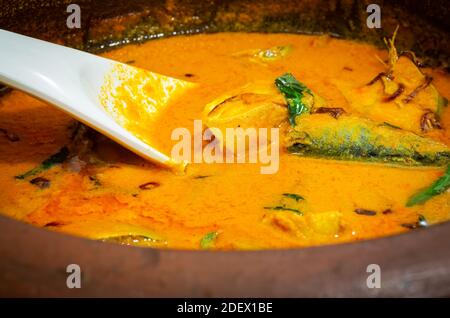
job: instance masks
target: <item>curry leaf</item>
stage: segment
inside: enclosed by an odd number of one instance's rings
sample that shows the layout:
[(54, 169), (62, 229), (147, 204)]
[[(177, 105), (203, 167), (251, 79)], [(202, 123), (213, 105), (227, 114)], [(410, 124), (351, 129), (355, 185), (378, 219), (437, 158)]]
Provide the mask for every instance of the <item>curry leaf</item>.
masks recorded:
[(201, 240), (200, 243), (201, 248), (204, 249), (209, 249), (213, 247), (216, 240), (219, 234), (217, 231), (207, 233)]
[(312, 92), (305, 85), (301, 83), (290, 73), (287, 73), (275, 79), (275, 84), (286, 100), (288, 107), (289, 121), (292, 126), (295, 126), (295, 121), (296, 117), (304, 113), (308, 113), (310, 111), (310, 107), (304, 103), (303, 99), (305, 93), (312, 95)]
[(290, 208), (283, 206), (275, 206), (271, 207), (264, 207), (264, 209), (271, 210), (284, 211), (288, 211), (293, 212), (300, 215), (304, 215), (303, 214), (300, 210), (292, 208)]
[(64, 162), (67, 158), (69, 154), (69, 149), (65, 146), (64, 145), (59, 151), (48, 158), (42, 162), (39, 166), (28, 171), (23, 174), (19, 175), (14, 178), (19, 179), (26, 179), (26, 178), (37, 174), (41, 172), (49, 169), (55, 165)]
[(444, 175), (437, 180), (429, 187), (420, 191), (411, 197), (405, 206), (410, 207), (414, 205), (423, 203), (428, 200), (437, 195), (441, 194), (445, 191), (450, 188), (450, 165), (449, 165)]
[(387, 122), (383, 122), (383, 125), (394, 129), (401, 129), (401, 128), (395, 125), (391, 124)]
[(301, 196), (297, 194), (293, 193), (283, 193), (283, 196), (290, 198), (298, 202), (298, 201), (303, 200), (304, 200), (304, 197)]

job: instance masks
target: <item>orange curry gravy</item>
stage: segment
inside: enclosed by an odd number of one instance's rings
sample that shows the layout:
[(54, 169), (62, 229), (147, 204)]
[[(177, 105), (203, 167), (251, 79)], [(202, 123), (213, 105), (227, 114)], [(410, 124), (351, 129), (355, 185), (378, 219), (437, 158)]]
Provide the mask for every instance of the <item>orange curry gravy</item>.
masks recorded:
[[(14, 141), (0, 133), (0, 213), (51, 230), (97, 239), (106, 239), (135, 245), (187, 249), (257, 249), (302, 247), (367, 239), (409, 231), (414, 227), (421, 214), (430, 225), (450, 219), (450, 192), (439, 195), (421, 205), (405, 208), (406, 200), (418, 190), (429, 185), (443, 174), (444, 167), (411, 168), (300, 157), (281, 151), (279, 172), (272, 175), (260, 174), (260, 164), (191, 164), (185, 174), (176, 174), (148, 163), (103, 137), (97, 135), (94, 150), (98, 159), (91, 162), (72, 159), (35, 175), (49, 180), (46, 184), (13, 178), (37, 165), (70, 141), (70, 128), (75, 121), (54, 108), (23, 93), (14, 90), (0, 99), (0, 127), (19, 136), (20, 140)], [(363, 86), (384, 68), (377, 57), (385, 59), (388, 53), (365, 44), (319, 36), (268, 34), (223, 33), (210, 35), (181, 36), (152, 41), (139, 45), (130, 45), (102, 54), (107, 57), (170, 76), (198, 83), (201, 88), (193, 91), (183, 101), (168, 108), (149, 131), (155, 135), (156, 146), (168, 152), (174, 143), (169, 136), (175, 127), (192, 128), (194, 119), (201, 119), (204, 105), (221, 93), (255, 80), (272, 80), (288, 71), (335, 106), (346, 104), (344, 96), (334, 84), (336, 80)], [(234, 53), (246, 50), (271, 47), (279, 45), (292, 45), (292, 52), (284, 58), (268, 63), (256, 63)], [(450, 98), (450, 78), (444, 71), (427, 69), (434, 79), (433, 83), (443, 96)], [(445, 143), (450, 144), (450, 112), (447, 106), (441, 118)], [(304, 214), (264, 208), (287, 203)], [(282, 194), (294, 192), (305, 199), (297, 201)], [(356, 209), (375, 211), (376, 215), (355, 214)]]

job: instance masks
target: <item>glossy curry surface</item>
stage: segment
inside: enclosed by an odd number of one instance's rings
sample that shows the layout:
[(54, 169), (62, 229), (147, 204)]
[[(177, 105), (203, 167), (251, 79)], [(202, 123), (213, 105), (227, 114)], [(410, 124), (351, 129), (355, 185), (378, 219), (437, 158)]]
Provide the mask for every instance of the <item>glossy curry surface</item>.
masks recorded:
[[(105, 138), (76, 125), (72, 119), (54, 108), (15, 90), (0, 98), (0, 212), (28, 223), (54, 230), (95, 239), (135, 245), (187, 249), (250, 249), (289, 248), (354, 241), (395, 234), (445, 221), (450, 218), (450, 194), (445, 192), (419, 205), (406, 207), (407, 200), (419, 190), (428, 186), (445, 173), (445, 165), (412, 167), (294, 155), (282, 147), (278, 173), (261, 175), (259, 164), (190, 164), (184, 174), (174, 173), (146, 162)], [(385, 70), (384, 60), (388, 58), (387, 52), (368, 45), (321, 36), (274, 34), (219, 33), (211, 35), (181, 36), (123, 47), (103, 54), (109, 58), (198, 84), (157, 116), (157, 120), (139, 121), (129, 128), (169, 154), (175, 142), (170, 139), (174, 128), (185, 127), (192, 130), (194, 120), (203, 118), (205, 105), (222, 94), (256, 81), (272, 82), (279, 76), (289, 72), (334, 107), (345, 109), (355, 101), (352, 94)], [(440, 114), (440, 128), (422, 132), (414, 114), (397, 108), (388, 111), (388, 115), (399, 126), (446, 145), (450, 144), (450, 111), (444, 106)], [(442, 69), (424, 69), (433, 79), (433, 85), (443, 97), (449, 98), (450, 78)], [(289, 53), (271, 61), (258, 59), (248, 52), (272, 47), (289, 47)], [(61, 160), (47, 169), (19, 178), (55, 153), (61, 155)], [(279, 124), (283, 131), (290, 129), (287, 120)], [(381, 116), (368, 110), (370, 116)]]

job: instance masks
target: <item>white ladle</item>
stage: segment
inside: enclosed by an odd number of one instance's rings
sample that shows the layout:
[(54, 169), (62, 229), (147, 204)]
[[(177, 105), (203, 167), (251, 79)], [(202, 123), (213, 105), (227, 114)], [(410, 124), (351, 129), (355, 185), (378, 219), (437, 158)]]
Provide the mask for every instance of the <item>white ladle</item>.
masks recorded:
[[(0, 82), (30, 94), (55, 106), (80, 121), (121, 144), (135, 153), (149, 160), (172, 168), (183, 169), (187, 165), (183, 162), (177, 162), (138, 138), (115, 121), (100, 102), (99, 96), (106, 77), (117, 64), (135, 73), (136, 69), (131, 66), (81, 51), (39, 40), (0, 29)], [(163, 83), (186, 85), (190, 83), (151, 72), (138, 69), (140, 73), (145, 72), (153, 81), (156, 79)], [(170, 89), (160, 89), (158, 93), (161, 100), (161, 94), (165, 94), (164, 101), (168, 101), (172, 92)]]

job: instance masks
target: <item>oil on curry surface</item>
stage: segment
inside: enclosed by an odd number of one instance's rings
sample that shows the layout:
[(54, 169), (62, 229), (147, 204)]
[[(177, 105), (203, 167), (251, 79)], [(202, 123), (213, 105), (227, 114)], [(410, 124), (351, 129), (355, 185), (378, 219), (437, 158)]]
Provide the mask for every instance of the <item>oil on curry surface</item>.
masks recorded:
[[(411, 52), (396, 52), (392, 38), (387, 42), (388, 50), (379, 50), (369, 45), (321, 36), (270, 34), (219, 33), (211, 35), (181, 36), (128, 46), (105, 53), (105, 57), (198, 84), (188, 93), (176, 100), (150, 123), (130, 116), (129, 129), (169, 154), (173, 143), (171, 133), (177, 126), (192, 129), (194, 120), (203, 119), (204, 126), (234, 126), (281, 127), (280, 170), (274, 174), (261, 174), (258, 164), (190, 164), (184, 174), (174, 173), (144, 161), (102, 136), (77, 123), (56, 109), (18, 91), (3, 89), (0, 104), (0, 213), (49, 229), (95, 239), (133, 245), (188, 249), (253, 249), (301, 247), (368, 239), (413, 230), (450, 219), (449, 171), (450, 113), (446, 105), (450, 89), (450, 77), (444, 70), (423, 68)], [(234, 92), (230, 98), (211, 108), (222, 107), (210, 117), (211, 102)], [(227, 122), (226, 114), (234, 114), (232, 120)]]

